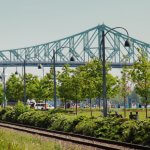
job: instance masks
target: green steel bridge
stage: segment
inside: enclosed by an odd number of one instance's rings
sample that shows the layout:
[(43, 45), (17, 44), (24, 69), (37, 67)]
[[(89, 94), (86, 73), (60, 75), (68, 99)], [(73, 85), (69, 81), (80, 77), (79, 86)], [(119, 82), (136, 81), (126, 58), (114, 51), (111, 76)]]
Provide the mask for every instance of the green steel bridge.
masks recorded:
[[(56, 40), (51, 42), (38, 45), (29, 47), (14, 49), (4, 50), (0, 50), (0, 67), (16, 67), (23, 66), (25, 61), (27, 66), (37, 66), (40, 62), (45, 68), (53, 64), (53, 60), (54, 52), (55, 50), (55, 62), (57, 67), (61, 67), (65, 64), (69, 64), (73, 67), (75, 66), (82, 65), (94, 58), (100, 58), (101, 60), (102, 54), (102, 48), (101, 44), (102, 38), (102, 32), (110, 31), (105, 37), (105, 49), (106, 61), (110, 62), (114, 68), (121, 68), (124, 64), (128, 65), (132, 65), (137, 58), (138, 52), (137, 48), (141, 49), (147, 53), (148, 57), (150, 57), (150, 44), (141, 41), (127, 36), (124, 32), (125, 31), (120, 29), (118, 30), (111, 30), (111, 28), (103, 24), (87, 30), (62, 39)], [(124, 46), (124, 42), (129, 38), (130, 40), (131, 46), (128, 48)], [(70, 61), (70, 57), (74, 57), (74, 61)]]

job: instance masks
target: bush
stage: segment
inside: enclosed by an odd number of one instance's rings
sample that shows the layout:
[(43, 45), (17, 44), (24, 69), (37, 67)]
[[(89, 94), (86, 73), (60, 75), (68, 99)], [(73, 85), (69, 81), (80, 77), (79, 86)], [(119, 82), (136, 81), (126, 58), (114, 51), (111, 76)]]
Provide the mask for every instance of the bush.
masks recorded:
[(138, 123), (137, 125), (136, 121), (126, 121), (126, 122), (122, 124), (120, 128), (122, 128), (122, 132), (123, 130), (121, 140), (124, 141), (128, 142), (133, 143), (134, 140), (137, 133), (138, 127)]
[(97, 128), (96, 123), (91, 119), (85, 119), (87, 120), (82, 120), (81, 122), (76, 125), (75, 130), (76, 133), (83, 134), (89, 136), (94, 136), (94, 132)]
[(127, 119), (119, 118), (109, 117), (111, 118), (101, 118), (95, 121), (96, 122), (96, 126), (98, 127), (96, 131), (95, 129), (94, 135), (99, 138), (104, 138), (114, 140), (120, 140), (120, 138), (122, 135), (122, 131), (120, 127), (121, 125), (122, 124), (127, 121), (125, 120)]
[(0, 113), (1, 119), (5, 121), (16, 122), (17, 122), (18, 117), (25, 112), (29, 110), (30, 109), (26, 106), (23, 106), (25, 105), (21, 102), (18, 102), (15, 106), (14, 108), (8, 107), (7, 107), (3, 109), (2, 110)]
[(144, 120), (146, 121), (142, 121), (138, 122), (138, 128), (136, 133), (135, 138), (133, 141), (133, 143), (136, 143), (145, 145), (149, 145), (150, 147), (150, 120)]
[(0, 111), (0, 119), (2, 119), (2, 116), (7, 112), (11, 110), (13, 110), (13, 108), (11, 107), (5, 107), (7, 108), (2, 108)]
[(23, 114), (25, 112), (29, 111), (29, 107), (24, 105), (22, 102), (18, 101), (18, 103), (16, 104), (14, 108), (15, 112), (15, 114), (18, 118), (19, 116), (19, 115)]
[(53, 130), (63, 131), (64, 129), (65, 122), (67, 122), (67, 120), (66, 116), (65, 116), (62, 114), (57, 114), (57, 119), (56, 119), (52, 121), (50, 129)]
[(73, 127), (74, 129), (76, 125), (82, 121), (89, 118), (85, 117), (87, 116), (76, 116), (74, 120), (73, 121)]
[(76, 125), (74, 123), (75, 118), (73, 117), (68, 117), (70, 118), (66, 118), (66, 121), (65, 119), (63, 124), (64, 126), (64, 131), (67, 132), (74, 132)]
[(2, 120), (4, 121), (13, 122), (17, 122), (17, 117), (14, 110), (8, 110), (10, 111), (6, 111), (4, 115), (3, 113)]
[(35, 113), (37, 112), (33, 110), (29, 110), (31, 111), (25, 112), (18, 117), (18, 122), (24, 124), (28, 125), (32, 125), (33, 127), (34, 123), (32, 119), (34, 114)]
[(72, 132), (95, 137), (99, 138), (103, 138), (120, 141), (133, 143), (138, 144), (150, 145), (150, 120), (138, 121), (125, 119), (123, 118), (114, 118), (110, 117), (106, 118), (89, 118), (85, 116), (68, 116), (60, 111), (60, 109), (49, 111), (38, 111), (30, 109), (22, 104), (21, 102), (17, 102), (19, 103), (13, 108), (8, 107), (0, 110), (0, 119), (7, 121), (14, 122), (45, 128), (52, 130), (57, 130), (61, 131)]

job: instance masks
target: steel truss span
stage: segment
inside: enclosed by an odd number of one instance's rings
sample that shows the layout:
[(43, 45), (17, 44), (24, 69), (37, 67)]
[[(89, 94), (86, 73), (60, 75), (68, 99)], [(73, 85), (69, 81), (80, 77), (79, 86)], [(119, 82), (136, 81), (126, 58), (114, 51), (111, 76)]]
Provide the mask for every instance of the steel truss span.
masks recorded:
[[(82, 65), (94, 58), (100, 58), (101, 60), (102, 52), (101, 45), (102, 35), (102, 31), (106, 32), (111, 29), (111, 28), (103, 24), (90, 29), (85, 31), (65, 38), (51, 42), (39, 45), (17, 49), (3, 50), (0, 51), (0, 67), (23, 66), (24, 60), (26, 61), (26, 65), (29, 66), (38, 66), (36, 65), (40, 63), (44, 66), (49, 66), (53, 64), (53, 52), (55, 49), (56, 55), (56, 66), (62, 67), (65, 64), (69, 64), (73, 67), (80, 65)], [(121, 32), (125, 32), (124, 31), (120, 29), (118, 30), (112, 30), (105, 36), (106, 50), (106, 60), (112, 64), (112, 67), (119, 68), (121, 68), (124, 64), (131, 65), (132, 65), (134, 61), (136, 61), (139, 52), (138, 52), (137, 48), (141, 48), (143, 52), (144, 50), (150, 59), (150, 44), (148, 44), (130, 37), (130, 41), (131, 45), (129, 49), (124, 46), (124, 43), (128, 38), (129, 37)], [(71, 63), (70, 59), (73, 55), (75, 61)]]

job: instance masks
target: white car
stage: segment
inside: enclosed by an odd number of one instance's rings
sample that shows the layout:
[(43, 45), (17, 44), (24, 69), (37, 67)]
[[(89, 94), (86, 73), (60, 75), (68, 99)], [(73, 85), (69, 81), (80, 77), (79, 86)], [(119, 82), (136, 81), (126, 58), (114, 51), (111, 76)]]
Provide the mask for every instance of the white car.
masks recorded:
[(35, 109), (39, 110), (43, 110), (54, 109), (54, 107), (49, 105), (50, 104), (45, 103), (47, 104), (43, 103), (36, 103), (35, 105)]

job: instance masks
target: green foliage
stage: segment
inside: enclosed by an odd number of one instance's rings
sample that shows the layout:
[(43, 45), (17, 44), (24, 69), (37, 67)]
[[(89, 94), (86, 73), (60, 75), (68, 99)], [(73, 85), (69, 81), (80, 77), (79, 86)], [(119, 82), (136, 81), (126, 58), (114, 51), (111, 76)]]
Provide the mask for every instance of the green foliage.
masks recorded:
[(139, 49), (138, 50), (140, 54), (138, 57), (138, 59), (134, 64), (130, 72), (131, 78), (135, 85), (135, 89), (136, 93), (140, 95), (142, 101), (146, 108), (146, 119), (147, 117), (147, 106), (149, 102), (150, 104), (150, 62), (148, 58), (148, 57), (145, 52)]
[(70, 111), (68, 111), (60, 108), (56, 108), (56, 109), (49, 110), (50, 115), (51, 114), (60, 113), (66, 113)]
[(15, 113), (17, 117), (25, 112), (27, 112), (29, 109), (29, 107), (24, 105), (22, 102), (18, 101), (18, 102), (15, 106), (14, 108), (15, 112)]
[(21, 102), (18, 102), (15, 106), (14, 108), (7, 107), (1, 110), (0, 113), (0, 118), (3, 120), (13, 122), (17, 122), (18, 117), (22, 114), (29, 110), (30, 109), (26, 106), (23, 106), (25, 105)]
[[(24, 91), (23, 83), (24, 81), (23, 77), (13, 74), (9, 77), (9, 78), (6, 83), (6, 96), (9, 102), (10, 101), (18, 101), (23, 99), (23, 89)], [(39, 85), (39, 81), (38, 77), (31, 74), (26, 74), (26, 93), (27, 99), (34, 99), (38, 100), (39, 99), (38, 96)]]
[(135, 83), (135, 89), (138, 94), (142, 97), (143, 97), (144, 103), (149, 103), (150, 101), (150, 89), (149, 91), (150, 87), (150, 60), (149, 62), (148, 57), (143, 51), (139, 50), (140, 54), (138, 57), (138, 60), (134, 63), (133, 67), (130, 72), (132, 81)]
[(81, 134), (89, 136), (93, 136), (95, 131), (97, 128), (96, 124), (95, 123), (92, 119), (85, 119), (83, 120), (77, 124), (75, 128), (75, 132)]
[(121, 139), (123, 141), (129, 142), (133, 143), (134, 142), (138, 127), (138, 124), (134, 121), (127, 121), (123, 124), (122, 125), (121, 127), (123, 131)]
[(112, 117), (104, 118), (91, 118), (84, 116), (68, 116), (68, 115), (58, 111), (56, 113), (52, 111), (44, 112), (46, 111), (38, 111), (30, 109), (25, 108), (21, 103), (19, 103), (13, 108), (9, 108), (1, 109), (0, 112), (0, 117), (2, 120), (21, 123), (23, 124), (35, 126), (45, 128), (52, 130), (64, 131), (68, 132), (72, 132), (95, 137), (100, 138), (104, 138), (108, 139), (121, 141), (126, 142), (142, 144), (146, 145), (150, 145), (150, 121), (149, 119), (142, 121), (135, 121), (122, 118), (116, 118)]
[(6, 83), (6, 96), (9, 102), (10, 101), (17, 101), (22, 100), (23, 96), (23, 85), (21, 77), (14, 74), (12, 74), (9, 78)]
[(129, 84), (129, 74), (128, 73), (129, 69), (126, 67), (124, 67), (121, 72), (122, 77), (121, 75), (120, 86), (120, 91), (122, 98), (126, 98), (129, 94), (130, 92), (129, 89), (130, 91), (129, 87), (130, 89)]
[(52, 68), (49, 73), (48, 73), (40, 80), (37, 92), (37, 98), (35, 99), (40, 100), (48, 100), (52, 99), (54, 91), (53, 88), (54, 84), (53, 86), (53, 75)]
[(137, 133), (135, 137), (134, 143), (141, 143), (145, 145), (150, 145), (150, 120), (146, 120), (148, 121), (143, 121), (139, 123), (139, 127)]
[(128, 97), (133, 100), (132, 101), (132, 102), (141, 103), (140, 98), (140, 97), (136, 92), (134, 89), (133, 92), (132, 90)]
[(113, 118), (109, 117), (111, 118), (105, 118), (101, 119), (101, 118), (95, 121), (96, 124), (98, 128), (95, 132), (95, 136), (97, 137), (110, 139), (115, 140), (120, 140), (120, 138), (122, 135), (122, 130), (120, 130), (120, 125), (124, 123), (127, 120), (120, 118), (115, 118), (111, 117)]
[(40, 81), (39, 81), (38, 77), (31, 74), (26, 74), (26, 93), (27, 99), (31, 99), (29, 100), (34, 99), (38, 100), (38, 93)]
[(62, 101), (69, 101), (71, 99), (70, 95), (72, 94), (70, 88), (71, 90), (70, 86), (71, 88), (71, 75), (70, 75), (72, 70), (70, 69), (68, 65), (65, 65), (62, 69), (62, 73), (59, 73), (58, 76), (58, 80), (59, 84), (58, 88), (59, 96), (60, 97)]
[(13, 110), (13, 109), (14, 108), (10, 107), (7, 106), (6, 108), (2, 108), (0, 111), (0, 119), (2, 119), (2, 116), (7, 112)]
[(37, 111), (31, 110), (22, 114), (18, 117), (18, 122), (23, 124), (35, 126), (33, 125), (35, 124), (34, 121), (33, 117), (36, 112)]
[(2, 120), (10, 122), (17, 122), (17, 116), (15, 114), (15, 110), (11, 110), (7, 111), (2, 117)]
[(113, 98), (118, 94), (120, 88), (119, 85), (120, 84), (118, 78), (111, 75), (112, 74), (107, 74), (106, 78), (107, 82), (106, 83), (107, 93), (106, 94), (108, 99)]
[(65, 117), (63, 114), (57, 114), (60, 116), (57, 116), (58, 118), (59, 119), (55, 119), (52, 123), (50, 129), (52, 130), (56, 130), (63, 131), (66, 123), (67, 121), (66, 115)]

